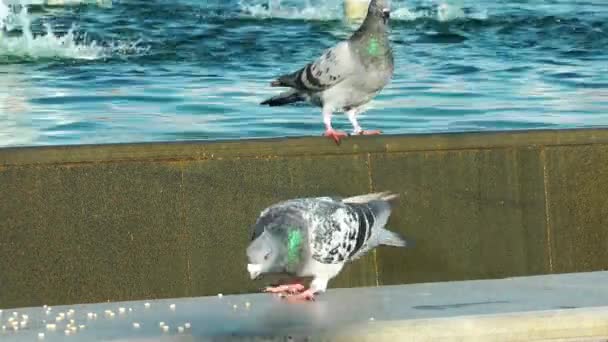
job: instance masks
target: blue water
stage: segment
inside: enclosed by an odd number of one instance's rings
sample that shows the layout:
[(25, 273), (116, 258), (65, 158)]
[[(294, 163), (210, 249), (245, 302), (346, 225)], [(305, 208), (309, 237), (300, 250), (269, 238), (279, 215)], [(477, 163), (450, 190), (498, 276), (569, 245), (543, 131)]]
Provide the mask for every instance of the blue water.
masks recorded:
[[(131, 142), (320, 135), (323, 129), (319, 109), (310, 106), (262, 107), (257, 103), (279, 91), (268, 86), (274, 76), (294, 70), (320, 54), (323, 49), (347, 37), (357, 27), (343, 19), (342, 0), (231, 0), (107, 0), (73, 6), (28, 5), (26, 13), (19, 7), (0, 6), (1, 29), (0, 46), (0, 146)], [(392, 83), (372, 102), (360, 121), (365, 129), (381, 129), (387, 134), (608, 126), (608, 0), (552, 0), (411, 1), (393, 0), (392, 40), (397, 68)], [(335, 128), (351, 130), (344, 114), (335, 115)]]

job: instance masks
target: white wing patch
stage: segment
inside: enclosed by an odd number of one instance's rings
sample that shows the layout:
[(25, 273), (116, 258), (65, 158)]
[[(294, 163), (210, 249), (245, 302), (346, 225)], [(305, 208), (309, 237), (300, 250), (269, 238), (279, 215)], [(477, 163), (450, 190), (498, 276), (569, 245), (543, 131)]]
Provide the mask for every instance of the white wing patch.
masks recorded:
[(296, 72), (294, 76), (294, 83), (297, 89), (311, 92), (322, 91), (331, 87), (341, 82), (353, 73), (354, 60), (349, 47), (348, 42), (344, 41), (331, 48), (324, 51), (322, 55), (313, 62), (308, 64), (303, 68)]
[(315, 215), (311, 218), (312, 222), (309, 234), (309, 239), (311, 246), (311, 252), (313, 259), (323, 263), (329, 264), (342, 263), (347, 261), (350, 253), (355, 247), (358, 228), (358, 221), (356, 216), (345, 207), (334, 208), (331, 213), (326, 213), (329, 215)]

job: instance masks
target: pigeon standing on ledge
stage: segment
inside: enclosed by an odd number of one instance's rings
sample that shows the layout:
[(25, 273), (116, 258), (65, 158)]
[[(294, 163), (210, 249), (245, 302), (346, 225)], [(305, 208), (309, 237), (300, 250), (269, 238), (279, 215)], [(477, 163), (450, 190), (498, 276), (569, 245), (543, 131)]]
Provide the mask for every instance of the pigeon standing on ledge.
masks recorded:
[[(296, 280), (266, 288), (266, 292), (278, 293), (290, 300), (314, 300), (315, 294), (326, 290), (328, 282), (338, 274), (346, 263), (362, 256), (380, 245), (403, 247), (412, 245), (396, 233), (389, 231), (385, 227), (391, 213), (390, 201), (396, 198), (396, 194), (385, 192), (368, 194), (346, 198), (335, 198), (325, 197), (293, 199), (276, 204), (264, 210), (260, 215), (253, 229), (252, 241), (247, 249), (248, 264), (247, 268), (251, 278), (255, 279), (264, 274), (285, 274), (294, 276)], [(307, 290), (302, 283), (301, 277), (314, 277)]]
[(371, 135), (382, 133), (376, 130), (363, 130), (357, 120), (357, 116), (362, 106), (369, 102), (380, 91), (387, 85), (392, 77), (394, 69), (394, 60), (388, 36), (388, 23), (390, 15), (390, 10), (387, 4), (388, 0), (370, 0), (367, 16), (357, 31), (347, 40), (339, 43), (333, 47), (324, 51), (321, 57), (295, 72), (281, 76), (271, 83), (271, 87), (288, 87), (292, 89), (264, 101), (261, 105), (279, 106), (300, 101), (306, 101), (322, 108), (325, 131), (324, 135), (332, 139), (338, 144), (345, 133), (333, 129), (331, 122), (333, 111), (344, 110), (353, 127), (353, 134)]

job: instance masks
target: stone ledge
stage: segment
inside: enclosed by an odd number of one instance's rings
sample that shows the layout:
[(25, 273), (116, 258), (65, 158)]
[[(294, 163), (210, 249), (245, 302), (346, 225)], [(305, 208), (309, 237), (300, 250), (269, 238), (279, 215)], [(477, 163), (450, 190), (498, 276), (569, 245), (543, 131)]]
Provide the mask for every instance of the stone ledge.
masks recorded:
[(250, 236), (249, 228), (264, 207), (285, 199), (310, 196), (350, 196), (372, 191), (391, 191), (401, 194), (387, 227), (418, 242), (415, 249), (380, 248), (351, 264), (330, 284), (330, 288), (413, 283), (606, 270), (608, 265), (606, 218), (608, 214), (608, 130), (571, 130), (366, 137), (353, 137), (338, 147), (323, 137), (222, 142), (195, 142), (43, 147), (0, 149), (0, 188), (4, 195), (0, 201), (0, 306), (50, 305), (91, 302), (201, 296), (221, 292), (235, 294), (253, 291), (260, 285), (247, 281), (244, 256)]
[[(72, 337), (79, 341), (153, 341), (157, 340), (192, 341), (429, 341), (445, 340), (450, 341), (605, 341), (608, 331), (608, 272), (591, 272), (488, 280), (466, 281), (342, 289), (333, 289), (319, 296), (316, 302), (290, 304), (269, 294), (252, 294), (72, 305), (53, 307), (48, 315), (43, 307), (4, 309), (0, 324), (10, 326), (9, 320), (14, 310), (19, 318), (25, 313), (28, 317), (27, 328), (14, 331), (10, 328), (0, 334), (3, 342), (32, 340), (40, 331), (46, 334), (45, 341), (63, 341), (66, 337), (63, 331), (71, 318), (77, 326), (84, 324), (85, 328), (74, 332)], [(55, 331), (46, 331), (46, 322), (56, 324)], [(69, 315), (55, 323), (56, 317), (62, 312)], [(180, 333), (178, 327), (185, 327), (187, 322), (192, 327)], [(160, 328), (161, 322), (168, 326), (168, 332)], [(91, 320), (89, 313), (94, 313), (98, 316)], [(134, 322), (138, 323), (138, 328), (133, 327)]]
[(570, 129), (566, 130), (544, 130), (497, 132), (474, 132), (431, 134), (390, 135), (363, 137), (349, 137), (339, 147), (322, 137), (308, 137), (240, 140), (183, 142), (161, 142), (118, 144), (23, 147), (0, 148), (0, 166), (15, 166), (37, 164), (61, 164), (132, 161), (166, 161), (253, 158), (270, 158), (307, 155), (321, 156), (325, 155), (375, 153), (456, 150), (473, 150), (543, 146), (569, 146), (599, 144), (608, 144), (608, 129)]
[(328, 334), (323, 337), (333, 341), (433, 341), (441, 340), (454, 341), (559, 341), (567, 342), (598, 341), (604, 342), (608, 340), (608, 307), (588, 308), (509, 313), (507, 314), (467, 316), (444, 318), (369, 323), (363, 326)]

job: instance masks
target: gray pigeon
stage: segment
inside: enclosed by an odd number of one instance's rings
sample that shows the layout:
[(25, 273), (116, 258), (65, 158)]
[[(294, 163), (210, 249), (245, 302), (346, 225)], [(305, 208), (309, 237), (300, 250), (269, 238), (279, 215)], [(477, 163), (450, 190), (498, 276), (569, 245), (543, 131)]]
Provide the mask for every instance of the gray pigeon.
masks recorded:
[(370, 0), (367, 16), (358, 30), (347, 40), (339, 43), (333, 47), (324, 51), (321, 57), (295, 72), (281, 76), (271, 83), (271, 87), (288, 87), (292, 89), (264, 101), (261, 105), (279, 106), (300, 101), (306, 101), (322, 108), (323, 120), (326, 129), (324, 135), (333, 139), (339, 145), (341, 137), (347, 136), (344, 132), (337, 131), (332, 128), (331, 119), (333, 112), (341, 110), (345, 111), (353, 127), (353, 134), (361, 134), (365, 135), (380, 134), (380, 131), (370, 131), (362, 130), (357, 121), (357, 115), (360, 111), (362, 106), (369, 102), (380, 91), (387, 85), (392, 77), (394, 69), (394, 60), (388, 36), (388, 22), (390, 15), (388, 0)]
[(395, 233), (384, 228), (392, 211), (389, 202), (398, 195), (387, 192), (362, 195), (348, 198), (337, 198), (325, 197), (293, 199), (278, 203), (262, 211), (253, 229), (252, 241), (246, 251), (249, 262), (247, 268), (252, 280), (263, 274), (286, 274), (297, 278), (306, 277), (314, 277), (309, 288), (305, 289), (300, 279), (273, 287), (267, 287), (264, 291), (282, 294), (286, 299), (299, 300), (314, 300), (315, 294), (326, 290), (329, 280), (339, 274), (345, 264), (362, 256), (379, 245), (404, 247), (411, 244)]

